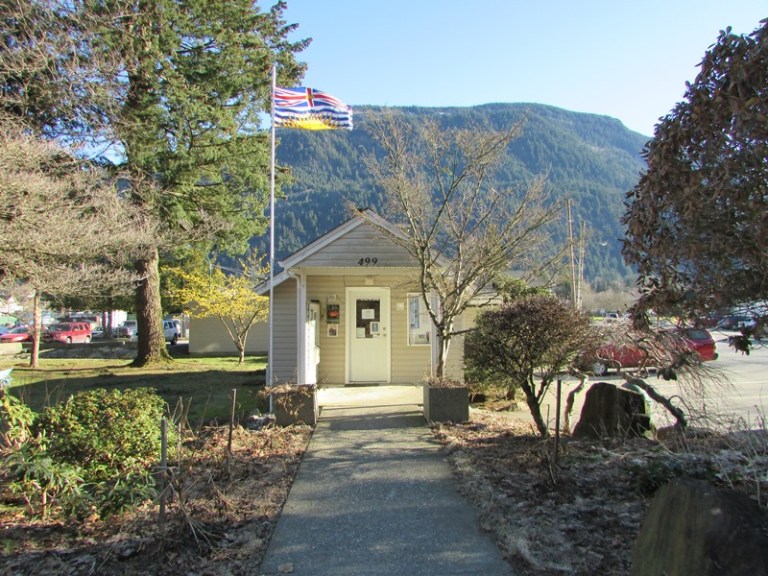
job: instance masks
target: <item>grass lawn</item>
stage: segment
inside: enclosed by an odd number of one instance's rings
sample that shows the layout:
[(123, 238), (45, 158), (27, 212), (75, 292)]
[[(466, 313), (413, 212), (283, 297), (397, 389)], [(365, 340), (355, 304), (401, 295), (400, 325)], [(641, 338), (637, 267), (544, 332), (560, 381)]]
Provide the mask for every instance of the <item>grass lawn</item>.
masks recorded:
[(151, 387), (167, 401), (170, 413), (176, 417), (183, 414), (191, 427), (196, 428), (204, 424), (228, 422), (231, 414), (233, 390), (236, 390), (235, 417), (240, 423), (250, 414), (267, 411), (267, 401), (258, 394), (264, 387), (266, 357), (251, 357), (246, 359), (243, 365), (238, 365), (236, 357), (189, 358), (181, 357), (163, 367), (139, 368), (130, 367), (130, 360), (77, 358), (41, 358), (39, 369), (30, 369), (26, 361), (15, 358), (0, 358), (0, 370), (13, 367), (11, 390), (34, 410), (39, 411), (49, 405), (66, 400), (71, 394), (99, 388), (119, 390), (142, 387)]

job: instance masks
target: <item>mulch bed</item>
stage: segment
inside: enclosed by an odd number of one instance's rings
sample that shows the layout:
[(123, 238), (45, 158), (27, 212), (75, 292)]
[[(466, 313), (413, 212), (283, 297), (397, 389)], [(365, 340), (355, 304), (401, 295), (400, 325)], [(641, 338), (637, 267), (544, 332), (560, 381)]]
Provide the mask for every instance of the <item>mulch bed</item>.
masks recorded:
[[(768, 491), (768, 438), (765, 431), (716, 436), (704, 434), (681, 440), (577, 441), (564, 435), (556, 460), (553, 440), (538, 437), (528, 422), (509, 413), (473, 410), (471, 423), (435, 426), (433, 430), (454, 469), (460, 487), (476, 505), (482, 526), (495, 538), (517, 576), (614, 576), (630, 574), (633, 545), (654, 492), (672, 478), (683, 476), (703, 478), (721, 486), (738, 489), (765, 502)], [(0, 491), (0, 511), (0, 573), (11, 575), (197, 575), (201, 576), (256, 575), (311, 434), (309, 426), (255, 430), (235, 429), (232, 453), (227, 455), (228, 428), (208, 427), (186, 441), (181, 465), (174, 467), (165, 523), (159, 525), (157, 502), (149, 502), (131, 514), (104, 519), (93, 517), (75, 521), (30, 519), (13, 496)]]

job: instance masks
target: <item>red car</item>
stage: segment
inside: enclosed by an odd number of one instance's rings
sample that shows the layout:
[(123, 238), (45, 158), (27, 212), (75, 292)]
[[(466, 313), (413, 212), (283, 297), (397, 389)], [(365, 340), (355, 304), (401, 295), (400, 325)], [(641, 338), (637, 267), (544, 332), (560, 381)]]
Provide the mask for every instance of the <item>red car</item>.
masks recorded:
[[(581, 368), (598, 376), (604, 375), (611, 369), (646, 368), (654, 367), (653, 359), (649, 357), (648, 350), (629, 344), (617, 346), (609, 343), (595, 352), (584, 354), (579, 363)], [(669, 336), (670, 346), (680, 349), (695, 351), (703, 361), (712, 361), (718, 358), (715, 341), (707, 330), (702, 328), (676, 328)]]
[(624, 345), (618, 346), (609, 344), (602, 347), (594, 353), (588, 354), (587, 357), (592, 357), (591, 361), (581, 362), (582, 368), (596, 376), (601, 376), (606, 374), (611, 369), (620, 370), (618, 369), (636, 368), (647, 365), (649, 361), (647, 351), (635, 346), (629, 345)]
[(33, 340), (33, 336), (29, 327), (25, 326), (21, 326), (14, 328), (4, 334), (0, 335), (0, 343), (27, 342)]
[(692, 350), (698, 353), (702, 361), (712, 361), (718, 358), (715, 341), (709, 332), (703, 328), (682, 328), (683, 336), (683, 341), (689, 350)]
[(60, 322), (51, 324), (43, 334), (42, 338), (44, 342), (59, 342), (67, 344), (78, 343), (89, 343), (92, 338), (90, 324), (83, 322)]

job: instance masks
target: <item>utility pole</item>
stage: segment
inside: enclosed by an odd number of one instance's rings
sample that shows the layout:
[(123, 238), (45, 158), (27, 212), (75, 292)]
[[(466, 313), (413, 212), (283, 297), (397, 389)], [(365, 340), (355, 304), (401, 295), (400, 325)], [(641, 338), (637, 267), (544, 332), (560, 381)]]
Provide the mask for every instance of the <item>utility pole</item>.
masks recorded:
[(583, 283), (584, 275), (585, 241), (586, 235), (584, 220), (580, 225), (580, 232), (578, 252), (578, 261), (576, 255), (576, 243), (573, 233), (573, 222), (571, 206), (571, 200), (567, 199), (567, 209), (568, 231), (571, 264), (571, 292), (572, 304), (575, 309), (580, 310), (582, 305), (582, 299), (581, 288)]
[(576, 271), (576, 262), (574, 241), (573, 232), (573, 225), (571, 205), (571, 200), (568, 198), (566, 207), (567, 211), (568, 234), (571, 263), (571, 292), (572, 304), (575, 309), (578, 309), (577, 293), (576, 280), (577, 276)]
[(580, 310), (582, 309), (583, 298), (582, 293), (582, 288), (584, 281), (584, 266), (586, 247), (586, 223), (582, 220), (580, 224), (579, 250), (578, 265), (577, 295), (576, 302), (576, 308)]

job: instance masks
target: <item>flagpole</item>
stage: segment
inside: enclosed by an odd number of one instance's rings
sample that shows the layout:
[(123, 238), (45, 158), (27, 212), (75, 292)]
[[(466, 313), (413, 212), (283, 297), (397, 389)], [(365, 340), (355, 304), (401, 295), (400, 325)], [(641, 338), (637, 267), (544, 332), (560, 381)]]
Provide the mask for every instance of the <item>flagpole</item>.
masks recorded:
[[(271, 91), (271, 128), (270, 143), (271, 147), (270, 168), (270, 222), (269, 283), (268, 360), (266, 374), (266, 386), (275, 385), (274, 376), (274, 280), (275, 258), (275, 184), (276, 144), (275, 129), (278, 116), (277, 110), (280, 109), (280, 126), (310, 129), (328, 129), (345, 128), (352, 129), (352, 112), (350, 108), (331, 95), (303, 87), (293, 88), (280, 88), (280, 105), (277, 104), (277, 65), (275, 61), (272, 68)], [(288, 121), (284, 121), (283, 117), (287, 112)], [(270, 395), (270, 411), (272, 411), (272, 399)], [(308, 95), (312, 91), (312, 103)], [(287, 100), (284, 91), (289, 94)]]
[(271, 100), (271, 130), (270, 185), (270, 221), (269, 284), (269, 309), (268, 330), (269, 334), (268, 351), (267, 376), (266, 384), (271, 387), (274, 383), (273, 378), (274, 353), (273, 346), (274, 289), (275, 241), (275, 94), (277, 70), (277, 65), (273, 62), (272, 73), (270, 102)]

